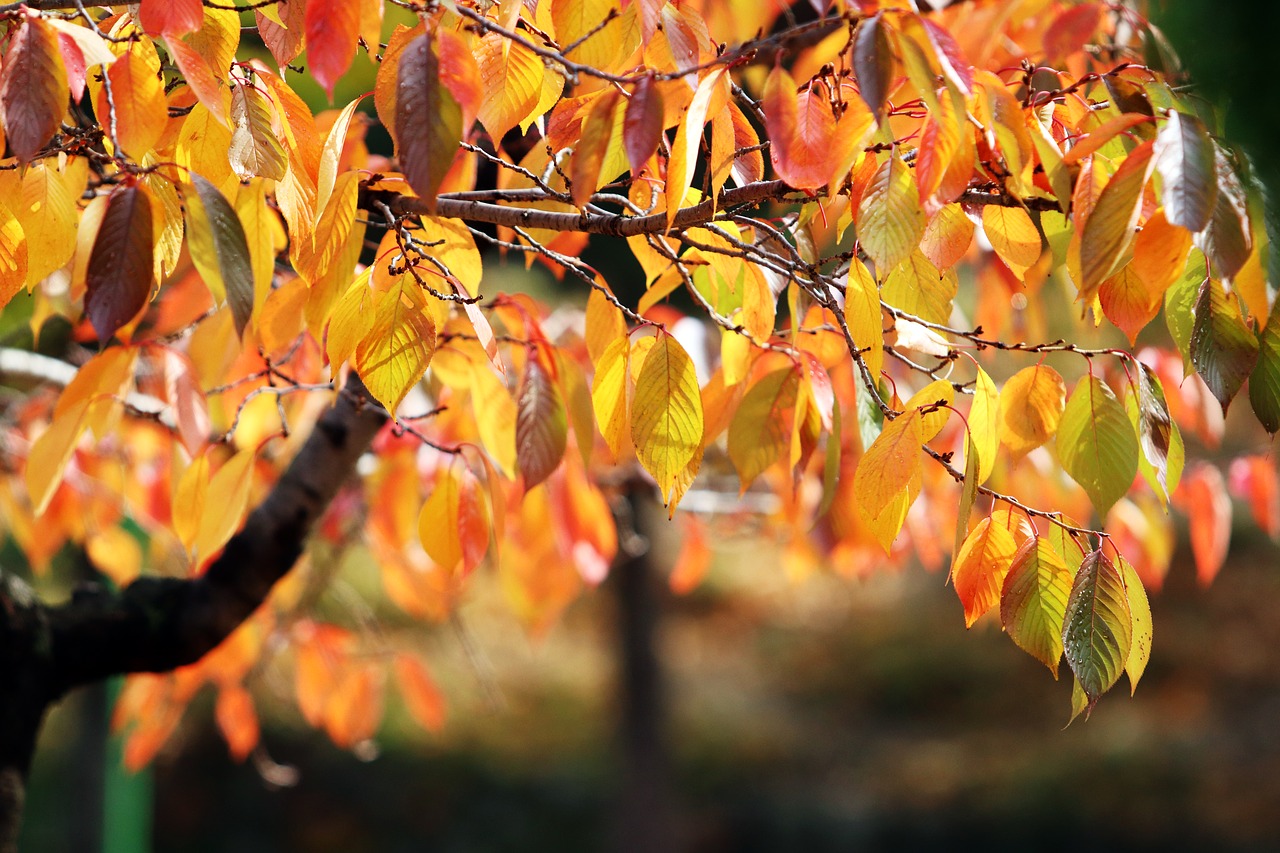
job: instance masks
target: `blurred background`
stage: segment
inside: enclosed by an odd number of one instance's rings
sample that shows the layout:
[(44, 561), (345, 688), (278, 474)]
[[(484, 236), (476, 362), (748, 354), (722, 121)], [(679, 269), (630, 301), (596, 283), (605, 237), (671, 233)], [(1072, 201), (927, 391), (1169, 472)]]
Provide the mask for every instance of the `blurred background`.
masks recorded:
[[(22, 850), (54, 853), (176, 851), (477, 851), (683, 849), (692, 851), (907, 850), (981, 844), (989, 849), (1280, 850), (1280, 552), (1236, 504), (1237, 527), (1226, 566), (1207, 590), (1196, 585), (1184, 526), (1165, 589), (1152, 596), (1156, 632), (1151, 663), (1135, 698), (1119, 684), (1091, 715), (1067, 727), (1071, 688), (1009, 642), (989, 616), (966, 632), (959, 603), (941, 575), (913, 566), (854, 580), (823, 573), (789, 579), (773, 546), (731, 526), (719, 531), (707, 580), (686, 596), (664, 591), (678, 542), (661, 534), (639, 580), (653, 597), (628, 593), (625, 573), (576, 603), (546, 635), (532, 639), (509, 613), (495, 577), (482, 571), (470, 600), (450, 624), (423, 627), (377, 604), (390, 639), (414, 645), (428, 661), (448, 703), (448, 721), (439, 736), (424, 735), (392, 695), (380, 735), (352, 754), (303, 724), (290, 701), (272, 702), (270, 677), (260, 690), (264, 749), (242, 765), (232, 762), (212, 720), (211, 699), (198, 700), (152, 768), (134, 776), (121, 769), (119, 742), (105, 736), (112, 686), (72, 696), (49, 719), (36, 756)], [(1210, 99), (1235, 100), (1228, 131), (1247, 146), (1265, 178), (1274, 171), (1274, 111), (1239, 105), (1266, 90), (1276, 11), (1200, 0), (1177, 0), (1154, 9)], [(624, 628), (648, 622), (653, 627), (654, 655), (638, 669), (650, 707), (639, 740), (651, 763), (636, 768), (637, 721), (625, 722), (637, 675), (622, 654)], [(371, 88), (371, 72), (344, 79), (334, 100), (340, 104)], [(376, 590), (375, 565), (353, 565), (346, 582)], [(621, 808), (642, 789), (639, 815)], [(1234, 448), (1231, 418), (1223, 454)]]
[[(761, 544), (745, 539), (724, 546), (700, 589), (684, 597), (660, 596), (659, 652), (666, 688), (669, 771), (661, 783), (677, 839), (691, 851), (908, 850), (971, 843), (994, 849), (1164, 849), (1267, 850), (1280, 848), (1280, 664), (1280, 551), (1250, 524), (1238, 531), (1227, 565), (1209, 590), (1197, 588), (1189, 558), (1176, 561), (1163, 592), (1152, 596), (1156, 630), (1151, 666), (1132, 700), (1123, 683), (1067, 729), (1070, 687), (1008, 641), (989, 617), (966, 633), (959, 604), (941, 576), (914, 567), (857, 581), (820, 574), (792, 583)], [(302, 724), (292, 706), (263, 702), (265, 750), (292, 770), (231, 762), (206, 704), (195, 703), (179, 734), (148, 772), (130, 777), (119, 769), (118, 744), (107, 759), (108, 851), (601, 851), (615, 846), (624, 763), (621, 750), (616, 580), (578, 602), (544, 638), (532, 641), (509, 614), (491, 577), (453, 625), (412, 630), (451, 705), (442, 735), (426, 737), (393, 700), (375, 745), (353, 756)], [(58, 708), (44, 731), (33, 777), (24, 851), (71, 851), (92, 810), (93, 776), (104, 771), (81, 734), (94, 697), (83, 693)]]

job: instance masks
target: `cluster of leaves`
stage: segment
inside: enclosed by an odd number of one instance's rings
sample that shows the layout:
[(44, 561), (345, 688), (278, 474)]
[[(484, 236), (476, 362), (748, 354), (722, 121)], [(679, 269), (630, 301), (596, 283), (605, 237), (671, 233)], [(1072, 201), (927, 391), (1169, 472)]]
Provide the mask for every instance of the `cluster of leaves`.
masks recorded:
[[(1223, 563), (1231, 508), (1226, 477), (1207, 463), (1185, 468), (1183, 430), (1216, 447), (1229, 403), (1243, 390), (1266, 431), (1280, 430), (1280, 322), (1253, 195), (1239, 159), (1209, 131), (1214, 118), (1177, 85), (1176, 60), (1138, 11), (1099, 3), (967, 1), (924, 15), (905, 2), (817, 2), (781, 10), (764, 3), (577, 0), (275, 2), (240, 11), (192, 0), (142, 0), (133, 11), (0, 7), (0, 118), (9, 157), (0, 167), (0, 305), (36, 336), (52, 317), (67, 318), (87, 358), (60, 393), (41, 392), (4, 411), (6, 476), (0, 486), (7, 530), (39, 571), (66, 541), (81, 543), (101, 571), (123, 585), (143, 571), (198, 574), (230, 539), (352, 369), (393, 418), (358, 486), (340, 497), (304, 563), (217, 654), (172, 675), (134, 678), (116, 715), (134, 728), (130, 762), (146, 762), (203, 683), (219, 688), (218, 719), (239, 756), (256, 743), (256, 717), (244, 683), (289, 639), (302, 714), (347, 746), (377, 731), (388, 661), (417, 718), (438, 728), (442, 703), (422, 662), (315, 618), (317, 598), (352, 545), (373, 552), (387, 596), (411, 615), (443, 619), (465, 595), (471, 571), (494, 564), (515, 611), (536, 631), (606, 573), (619, 548), (609, 498), (642, 469), (672, 510), (733, 472), (740, 492), (767, 496), (766, 522), (789, 568), (822, 563), (854, 576), (912, 554), (931, 567), (952, 553), (951, 575), (969, 626), (993, 610), (1012, 639), (1055, 673), (1064, 654), (1074, 677), (1076, 714), (1128, 673), (1135, 686), (1149, 657), (1152, 628), (1145, 589), (1161, 583), (1173, 547), (1169, 502), (1185, 507), (1203, 581)], [(502, 257), (542, 264), (588, 293), (584, 312), (491, 290)], [(330, 94), (354, 62), (377, 64), (372, 116), (358, 112), (364, 98), (315, 115), (283, 75), (305, 52), (306, 69)], [(1230, 482), (1273, 536), (1280, 532), (1274, 464), (1253, 456), (1233, 464)], [(589, 240), (625, 241), (644, 291), (605, 279), (580, 257)], [(692, 587), (706, 566), (706, 514), (685, 516), (692, 544), (672, 583)], [(1161, 311), (1177, 351), (1134, 347)], [(370, 153), (365, 134), (375, 120), (391, 134), (393, 157)]]

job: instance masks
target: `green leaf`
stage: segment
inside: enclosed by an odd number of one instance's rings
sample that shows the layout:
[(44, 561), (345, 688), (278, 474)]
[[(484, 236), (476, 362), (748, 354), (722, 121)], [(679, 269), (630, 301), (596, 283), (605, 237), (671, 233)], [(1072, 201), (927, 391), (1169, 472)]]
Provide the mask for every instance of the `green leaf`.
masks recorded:
[(106, 209), (92, 248), (86, 272), (85, 310), (100, 340), (103, 344), (143, 309), (150, 295), (154, 273), (151, 205), (145, 192), (136, 185), (119, 188), (109, 196)]
[[(1176, 424), (1172, 421), (1163, 389), (1159, 379), (1151, 368), (1138, 362), (1135, 404), (1136, 419), (1131, 418), (1138, 433), (1143, 462), (1152, 471), (1155, 481), (1153, 487), (1164, 503), (1177, 486), (1181, 474), (1183, 454), (1181, 435)], [(1175, 443), (1177, 447), (1177, 459), (1171, 461)]]
[(1100, 518), (1105, 518), (1112, 505), (1127, 492), (1137, 472), (1139, 451), (1137, 437), (1123, 408), (1109, 387), (1097, 377), (1089, 376), (1078, 383), (1064, 411), (1056, 440), (1059, 457), (1064, 469), (1088, 494)]
[(231, 309), (237, 332), (241, 336), (251, 317), (254, 303), (254, 278), (247, 240), (243, 227), (234, 209), (213, 184), (193, 172), (185, 197), (188, 248), (194, 265), (219, 303), (225, 299)]
[(1259, 348), (1257, 340), (1243, 320), (1235, 293), (1228, 296), (1217, 279), (1206, 279), (1201, 285), (1196, 302), (1190, 350), (1192, 361), (1197, 371), (1221, 405), (1225, 416), (1229, 405), (1248, 377), (1258, 358)]
[(1258, 359), (1249, 379), (1249, 397), (1254, 412), (1266, 430), (1273, 435), (1280, 430), (1280, 308), (1273, 308), (1269, 321), (1261, 336)]
[(1063, 652), (1062, 637), (1066, 607), (1072, 584), (1072, 577), (1062, 557), (1047, 539), (1036, 536), (1025, 541), (1015, 554), (1000, 597), (1001, 623), (1016, 644), (1048, 667), (1057, 679), (1059, 662)]
[(546, 479), (559, 465), (564, 455), (567, 439), (567, 413), (557, 386), (538, 358), (530, 358), (517, 395), (516, 444), (517, 467), (523, 477), (525, 490), (531, 489)]
[(1215, 166), (1219, 191), (1211, 220), (1204, 230), (1194, 235), (1195, 243), (1213, 263), (1215, 273), (1222, 279), (1230, 279), (1243, 267), (1254, 247), (1246, 195), (1234, 168), (1225, 152), (1215, 145)]
[(1165, 291), (1164, 303), (1166, 323), (1170, 333), (1182, 356), (1184, 374), (1190, 373), (1193, 367), (1190, 352), (1191, 341), (1194, 324), (1194, 309), (1200, 286), (1208, 277), (1208, 263), (1202, 251), (1193, 248), (1190, 252), (1182, 276)]
[(1088, 700), (1090, 710), (1101, 695), (1115, 684), (1128, 661), (1132, 642), (1132, 621), (1128, 597), (1120, 572), (1099, 549), (1086, 556), (1075, 577), (1067, 604), (1062, 637), (1065, 655)]
[(1192, 115), (1172, 111), (1160, 129), (1155, 142), (1155, 167), (1161, 176), (1163, 184), (1162, 198), (1167, 220), (1192, 232), (1202, 231), (1209, 223), (1217, 201), (1218, 189), (1213, 142), (1200, 120)]
[(744, 492), (760, 474), (780, 459), (784, 451), (790, 446), (793, 420), (799, 387), (799, 367), (791, 367), (777, 370), (765, 375), (748, 390), (735, 413), (728, 432), (728, 453), (740, 478), (741, 488)]

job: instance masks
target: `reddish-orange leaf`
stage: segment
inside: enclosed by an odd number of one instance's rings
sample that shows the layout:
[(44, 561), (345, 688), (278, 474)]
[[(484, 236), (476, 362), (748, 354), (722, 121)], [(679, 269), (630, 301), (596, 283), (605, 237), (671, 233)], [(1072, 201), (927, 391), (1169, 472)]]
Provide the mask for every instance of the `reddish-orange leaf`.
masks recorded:
[(9, 147), (22, 162), (30, 161), (58, 130), (68, 101), (68, 80), (55, 30), (33, 13), (29, 13), (11, 37), (0, 70), (0, 110)]
[(1209, 464), (1200, 463), (1186, 472), (1174, 496), (1175, 502), (1189, 517), (1191, 543), (1199, 583), (1207, 586), (1214, 579), (1226, 558), (1230, 539), (1232, 508), (1225, 481), (1217, 468)]
[(684, 535), (676, 563), (673, 567), (668, 581), (670, 589), (677, 595), (686, 594), (699, 586), (705, 577), (710, 567), (713, 555), (708, 539), (705, 523), (696, 515), (689, 513), (680, 514)]
[[(182, 78), (199, 100), (222, 125), (227, 126), (228, 120), (226, 88), (212, 70), (203, 56), (178, 38), (166, 38), (165, 44), (174, 63), (182, 74)], [(259, 98), (265, 101), (265, 96), (255, 90)]]
[(220, 690), (215, 710), (216, 720), (233, 758), (238, 762), (243, 761), (257, 744), (260, 736), (258, 719), (251, 695), (240, 685), (227, 685)]
[(597, 188), (603, 163), (613, 135), (615, 119), (621, 96), (616, 90), (610, 89), (595, 100), (583, 121), (580, 136), (574, 153), (571, 170), (572, 200), (581, 208), (587, 204)]
[(1229, 473), (1230, 486), (1232, 493), (1248, 502), (1255, 520), (1259, 527), (1271, 537), (1280, 540), (1280, 477), (1277, 473), (1275, 459), (1254, 455), (1233, 460)]
[(281, 68), (293, 61), (301, 52), (305, 43), (305, 20), (307, 5), (306, 0), (280, 0), (276, 5), (276, 14), (284, 26), (275, 22), (259, 9), (254, 10), (255, 20), (259, 36)]
[(770, 151), (772, 163), (780, 179), (798, 189), (814, 189), (825, 185), (831, 174), (830, 156), (835, 149), (834, 139), (836, 123), (824, 86), (815, 83), (797, 96), (794, 79), (779, 65), (770, 73), (765, 86), (762, 105), (771, 142)]
[(627, 103), (623, 126), (623, 140), (632, 176), (638, 176), (644, 165), (657, 149), (663, 129), (664, 108), (661, 93), (652, 76), (648, 74), (637, 83)]
[(1125, 333), (1133, 346), (1139, 333), (1158, 313), (1162, 303), (1163, 291), (1151, 289), (1143, 277), (1137, 274), (1132, 264), (1128, 264), (1102, 283), (1098, 294), (1105, 316)]
[(153, 36), (157, 35), (178, 36), (201, 29), (203, 21), (203, 6), (201, 0), (140, 0), (139, 22), (146, 33)]
[(998, 602), (1005, 577), (1012, 563), (1017, 547), (1014, 537), (1005, 527), (995, 524), (988, 518), (982, 520), (969, 535), (954, 560), (952, 568), (952, 580), (965, 611), (966, 628), (970, 626)]
[(95, 239), (86, 274), (85, 311), (103, 344), (143, 309), (151, 292), (154, 272), (151, 204), (145, 193), (139, 186), (129, 186), (116, 190), (109, 198), (107, 208)]
[(332, 98), (335, 84), (350, 66), (355, 55), (359, 24), (359, 4), (352, 2), (308, 2), (306, 6), (305, 31), (309, 67), (316, 80), (321, 83), (329, 97)]
[(409, 713), (423, 728), (434, 734), (441, 732), (445, 724), (446, 710), (444, 699), (427, 668), (419, 659), (407, 654), (401, 653), (394, 656), (394, 666), (395, 676)]

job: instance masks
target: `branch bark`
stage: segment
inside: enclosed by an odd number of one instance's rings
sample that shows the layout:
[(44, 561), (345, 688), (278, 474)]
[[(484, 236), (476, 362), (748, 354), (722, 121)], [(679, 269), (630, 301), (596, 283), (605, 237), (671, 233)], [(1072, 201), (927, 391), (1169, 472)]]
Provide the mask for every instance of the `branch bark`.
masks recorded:
[(15, 849), (27, 771), (41, 719), (49, 705), (71, 689), (118, 674), (167, 671), (197, 661), (215, 647), (262, 604), (273, 587), (297, 562), (310, 532), (387, 419), (384, 410), (372, 400), (360, 379), (353, 372), (333, 407), (318, 420), (310, 437), (271, 491), (204, 574), (193, 579), (143, 577), (116, 594), (80, 591), (68, 603), (46, 607), (16, 578), (0, 572), (0, 774), (0, 853)]

